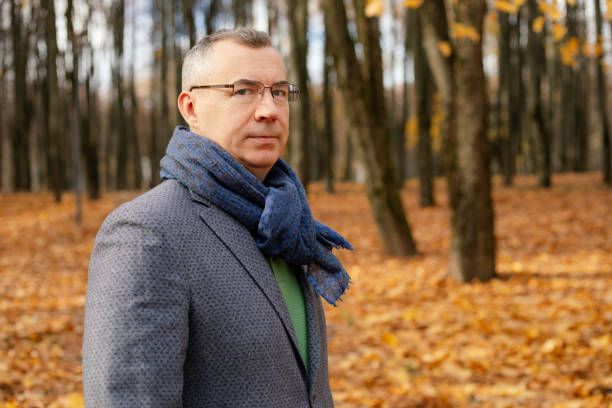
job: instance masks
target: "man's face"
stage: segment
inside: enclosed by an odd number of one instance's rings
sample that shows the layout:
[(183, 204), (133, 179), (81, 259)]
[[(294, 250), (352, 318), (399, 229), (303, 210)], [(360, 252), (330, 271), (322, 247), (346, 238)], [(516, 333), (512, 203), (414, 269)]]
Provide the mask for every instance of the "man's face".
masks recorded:
[[(194, 89), (190, 92), (193, 105), (193, 119), (186, 118), (193, 132), (211, 139), (221, 146), (262, 181), (282, 153), (287, 142), (289, 129), (289, 103), (280, 103), (274, 100), (269, 88), (265, 88), (263, 97), (257, 97), (250, 103), (241, 102), (239, 97), (233, 96), (231, 88)], [(287, 80), (282, 58), (272, 47), (252, 48), (227, 40), (214, 43), (208, 54), (208, 72), (197, 85), (231, 84), (240, 79), (259, 81), (267, 86)]]

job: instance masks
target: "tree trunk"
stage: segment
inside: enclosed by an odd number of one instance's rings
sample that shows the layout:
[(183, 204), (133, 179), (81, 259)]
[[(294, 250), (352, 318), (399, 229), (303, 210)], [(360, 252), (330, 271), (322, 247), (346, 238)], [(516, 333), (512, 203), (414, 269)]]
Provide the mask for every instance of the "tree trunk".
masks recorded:
[(125, 19), (125, 0), (116, 0), (111, 7), (114, 53), (112, 72), (116, 101), (115, 99), (116, 119), (114, 124), (115, 134), (117, 142), (116, 183), (116, 188), (120, 190), (128, 188), (128, 180), (127, 163), (129, 159), (128, 154), (128, 137), (126, 115), (124, 106), (125, 100), (123, 78), (123, 61), (124, 41)]
[(334, 152), (333, 115), (333, 99), (332, 90), (330, 86), (330, 71), (332, 70), (333, 58), (329, 49), (330, 45), (328, 38), (327, 32), (325, 38), (323, 68), (323, 98), (324, 120), (324, 164), (326, 193), (334, 193), (334, 169), (333, 162)]
[(400, 132), (401, 136), (402, 150), (404, 154), (403, 165), (399, 169), (399, 175), (404, 181), (407, 176), (406, 166), (406, 127), (409, 119), (410, 109), (409, 95), (408, 70), (409, 54), (412, 48), (412, 41), (411, 37), (412, 27), (412, 22), (417, 16), (417, 12), (414, 12), (411, 8), (406, 8), (405, 15), (405, 19), (404, 42), (403, 46), (404, 50), (403, 71), (402, 108), (401, 127)]
[[(395, 167), (397, 170), (397, 175), (396, 179), (400, 190), (403, 188), (404, 182), (405, 166), (406, 162), (405, 145), (403, 135), (398, 124), (398, 99), (396, 96), (396, 89), (397, 85), (395, 80), (396, 46), (390, 49), (390, 70), (389, 74), (390, 80), (389, 105), (389, 126), (392, 150), (395, 154), (391, 155), (395, 162)], [(392, 10), (391, 33), (391, 38), (394, 44), (399, 42), (398, 27), (402, 23), (397, 21), (395, 10), (393, 10), (394, 5), (391, 1)]]
[[(564, 63), (564, 90), (563, 101), (565, 110), (564, 115), (564, 139), (566, 151), (566, 161), (564, 170), (577, 171), (580, 169), (580, 138), (583, 136), (579, 134), (580, 129), (579, 106), (580, 103), (578, 93), (580, 85), (579, 83), (579, 76), (577, 70), (578, 66), (578, 62), (575, 58), (571, 64)], [(566, 6), (567, 41), (578, 40), (578, 13), (577, 6), (568, 3)]]
[(527, 91), (528, 123), (530, 134), (535, 144), (536, 162), (539, 187), (550, 187), (551, 183), (550, 152), (550, 144), (549, 137), (545, 123), (545, 117), (541, 93), (542, 73), (545, 68), (544, 39), (544, 29), (538, 33), (534, 31), (533, 26), (535, 18), (542, 17), (537, 0), (528, 0), (528, 33), (527, 60), (529, 71)]
[[(12, 191), (14, 187), (13, 170), (13, 165), (12, 142), (10, 137), (11, 133), (10, 125), (6, 126), (7, 122), (5, 118), (9, 115), (6, 109), (8, 104), (2, 104), (0, 107), (0, 170), (1, 174), (0, 179), (0, 192), (5, 193)], [(0, 44), (0, 100), (7, 101), (7, 95), (5, 95), (4, 80), (6, 70), (7, 46), (3, 40)], [(2, 13), (0, 13), (0, 27), (4, 22)]]
[(509, 89), (509, 141), (507, 156), (508, 155), (509, 170), (512, 175), (516, 174), (517, 163), (517, 156), (520, 150), (521, 136), (524, 128), (523, 123), (524, 90), (523, 83), (523, 62), (521, 46), (521, 26), (520, 13), (517, 13), (514, 18), (514, 22), (510, 22), (509, 33), (511, 39), (510, 44)]
[(59, 104), (59, 92), (56, 59), (57, 55), (56, 25), (54, 0), (43, 0), (42, 5), (46, 13), (46, 34), (47, 62), (47, 78), (48, 82), (47, 109), (48, 109), (46, 126), (48, 138), (48, 161), (51, 187), (54, 193), (55, 202), (61, 202), (62, 184), (62, 167), (60, 153), (60, 125)]
[[(134, 60), (131, 62), (129, 70), (129, 91), (130, 109), (128, 121), (129, 134), (132, 141), (129, 145), (128, 155), (130, 158), (130, 173), (134, 175), (134, 180), (133, 187), (140, 189), (147, 187), (143, 181), (143, 169), (141, 161), (142, 157), (141, 140), (139, 136), (143, 131), (138, 125), (139, 105), (136, 93), (135, 74), (136, 54), (133, 55)], [(132, 27), (136, 27), (136, 8), (132, 5), (131, 23)], [(136, 49), (136, 43), (135, 30), (131, 30), (131, 45), (132, 49)]]
[[(167, 19), (167, 9), (166, 2), (161, 0), (155, 0), (155, 8), (159, 18), (155, 27), (161, 32), (161, 48), (156, 51), (155, 59), (159, 73), (159, 115), (156, 114), (156, 108), (154, 107), (151, 112), (153, 124), (151, 135), (151, 188), (160, 182), (160, 169), (159, 162), (163, 154), (165, 145), (163, 142), (169, 138), (169, 109), (167, 92), (169, 79), (167, 73), (168, 56), (167, 43)], [(154, 38), (156, 33), (153, 33)]]
[(88, 68), (85, 81), (85, 85), (87, 112), (84, 122), (83, 143), (83, 153), (85, 157), (85, 166), (87, 194), (90, 199), (94, 200), (100, 198), (99, 158), (98, 155), (97, 130), (98, 128), (96, 123), (98, 115), (96, 100), (96, 95), (92, 94), (91, 85), (91, 81), (94, 75), (94, 57), (93, 48), (89, 47)]
[(195, 45), (197, 40), (196, 37), (196, 31), (194, 13), (193, 15), (194, 0), (182, 0), (181, 5), (183, 16), (183, 20), (186, 24), (188, 29), (189, 39), (189, 48), (191, 48)]
[(252, 9), (252, 0), (232, 0), (232, 11), (234, 18), (234, 23), (236, 27), (241, 26), (247, 26), (252, 25), (253, 16)]
[[(575, 107), (576, 123), (577, 130), (576, 134), (576, 148), (577, 152), (574, 164), (574, 171), (583, 172), (587, 170), (588, 166), (588, 139), (589, 131), (587, 114), (590, 110), (588, 107), (590, 99), (590, 94), (589, 90), (591, 82), (591, 78), (588, 67), (587, 58), (581, 51), (577, 57), (577, 69), (575, 73), (576, 79), (574, 82), (574, 93), (576, 101)], [(577, 36), (580, 44), (584, 44), (587, 42), (586, 35), (586, 28), (585, 3), (580, 3), (575, 5), (577, 18), (576, 21)]]
[[(481, 42), (468, 39), (458, 39), (451, 49), (452, 53), (445, 59), (437, 46), (442, 41), (450, 45), (444, 0), (429, 0), (421, 6), (425, 50), (437, 85), (443, 100), (444, 111), (442, 121), (448, 128), (442, 130), (443, 140), (443, 153), (451, 213), (451, 238), (449, 266), (449, 274), (459, 281), (468, 282), (474, 279), (485, 281), (495, 277), (495, 243), (493, 231), (493, 213), (491, 196), (488, 141), (486, 135), (486, 112), (487, 108)], [(484, 0), (459, 0), (455, 7), (456, 22), (473, 27), (481, 38), (486, 4)]]
[(331, 48), (334, 52), (336, 70), (339, 83), (348, 112), (356, 126), (356, 137), (366, 168), (366, 182), (367, 192), (385, 251), (392, 255), (403, 256), (416, 254), (416, 249), (397, 186), (396, 173), (391, 159), (390, 142), (388, 133), (382, 82), (382, 62), (379, 39), (378, 18), (365, 18), (363, 1), (355, 0), (356, 18), (360, 41), (363, 48), (363, 63), (358, 60), (355, 51), (355, 45), (349, 34), (345, 6), (343, 0), (325, 1), (325, 14)]
[(15, 177), (15, 188), (19, 190), (26, 190), (30, 187), (28, 133), (28, 107), (26, 97), (26, 79), (27, 51), (28, 38), (24, 38), (23, 27), (23, 18), (21, 12), (20, 2), (16, 0), (10, 0), (10, 14), (12, 38), (14, 83), (12, 132), (13, 138), (13, 146), (12, 150), (14, 162), (14, 166), (13, 173)]
[(498, 19), (500, 28), (499, 43), (499, 73), (498, 96), (498, 136), (502, 144), (501, 161), (504, 180), (504, 185), (511, 186), (513, 182), (513, 167), (514, 155), (513, 146), (510, 129), (511, 89), (510, 83), (511, 79), (510, 73), (512, 70), (511, 47), (511, 38), (509, 16), (506, 12), (498, 11)]
[(67, 37), (71, 44), (72, 60), (72, 69), (69, 75), (72, 92), (72, 102), (71, 107), (73, 111), (72, 131), (73, 175), (73, 188), (75, 193), (76, 201), (75, 220), (77, 224), (80, 224), (82, 216), (81, 193), (81, 128), (82, 124), (79, 85), (79, 55), (81, 48), (80, 39), (74, 30), (73, 21), (73, 15), (74, 9), (73, 4), (73, 0), (67, 0), (67, 6), (65, 14), (67, 25)]
[[(274, 0), (266, 0), (267, 15), (268, 21), (268, 34), (273, 40), (277, 39), (279, 27), (278, 28), (279, 13), (278, 6), (278, 2)], [(275, 48), (277, 48), (279, 44), (274, 44)]]
[(220, 0), (210, 0), (207, 8), (205, 8), (205, 16), (204, 14), (206, 30), (206, 35), (210, 35), (215, 31), (216, 27), (214, 22), (219, 12), (220, 5)]
[[(176, 9), (176, 1), (172, 0), (170, 3), (171, 35), (173, 59), (174, 65), (173, 67), (174, 71), (174, 77), (175, 83), (173, 87), (173, 91), (171, 95), (175, 101), (177, 100), (182, 88), (181, 77), (182, 55), (182, 51), (177, 39), (177, 33), (176, 20), (177, 16)], [(187, 126), (187, 124), (184, 120), (178, 109), (178, 104), (175, 104), (173, 125)]]
[[(598, 111), (602, 125), (601, 132), (602, 148), (603, 152), (602, 159), (602, 171), (604, 184), (612, 185), (612, 162), (611, 139), (609, 119), (607, 108), (607, 85), (602, 66), (603, 60), (603, 52), (598, 55), (596, 63), (597, 81), (597, 105)], [(596, 13), (596, 25), (597, 43), (603, 48), (601, 4), (599, 0), (594, 0), (594, 5)]]
[(291, 35), (291, 66), (292, 74), (301, 90), (300, 101), (292, 110), (291, 133), (291, 138), (289, 143), (290, 155), (292, 166), (305, 187), (310, 183), (310, 140), (312, 132), (312, 120), (310, 108), (309, 85), (307, 66), (308, 44), (307, 40), (308, 18), (308, 1), (302, 0), (288, 1), (288, 16)]
[(422, 31), (419, 12), (413, 11), (414, 17), (412, 20), (412, 31), (414, 71), (415, 112), (418, 120), (418, 155), (417, 155), (419, 183), (419, 202), (422, 207), (432, 206), (435, 204), (433, 193), (433, 165), (430, 136), (433, 90), (433, 79), (424, 52), (422, 42)]

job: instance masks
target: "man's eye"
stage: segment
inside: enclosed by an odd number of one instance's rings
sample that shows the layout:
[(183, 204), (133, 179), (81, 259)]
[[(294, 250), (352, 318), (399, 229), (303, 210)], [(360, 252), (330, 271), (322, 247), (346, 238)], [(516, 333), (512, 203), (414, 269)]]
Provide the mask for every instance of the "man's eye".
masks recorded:
[(280, 88), (282, 89), (273, 89), (273, 93), (274, 97), (284, 98), (287, 97), (288, 93), (286, 89)]
[(247, 96), (255, 94), (256, 90), (255, 92), (254, 88), (239, 88), (234, 90), (234, 95), (243, 96)]

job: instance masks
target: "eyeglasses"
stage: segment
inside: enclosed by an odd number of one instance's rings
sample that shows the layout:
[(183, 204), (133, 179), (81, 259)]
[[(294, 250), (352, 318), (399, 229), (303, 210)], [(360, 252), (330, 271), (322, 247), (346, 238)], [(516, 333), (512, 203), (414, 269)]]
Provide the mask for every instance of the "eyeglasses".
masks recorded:
[(254, 101), (257, 96), (263, 97), (266, 88), (269, 88), (274, 101), (279, 104), (295, 102), (299, 100), (300, 90), (296, 85), (285, 82), (276, 83), (269, 86), (257, 81), (241, 79), (231, 84), (207, 85), (190, 86), (189, 91), (196, 89), (221, 88), (228, 88), (232, 89), (232, 95), (238, 101), (247, 103)]

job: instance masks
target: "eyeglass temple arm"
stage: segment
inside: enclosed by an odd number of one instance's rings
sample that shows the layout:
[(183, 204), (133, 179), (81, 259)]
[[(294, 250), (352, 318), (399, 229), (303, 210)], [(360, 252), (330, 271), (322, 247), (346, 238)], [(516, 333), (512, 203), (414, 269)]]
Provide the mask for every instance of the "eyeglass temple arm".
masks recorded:
[(199, 85), (190, 87), (189, 90), (192, 91), (193, 89), (210, 88), (232, 88), (235, 86), (232, 84), (220, 84), (216, 85)]

